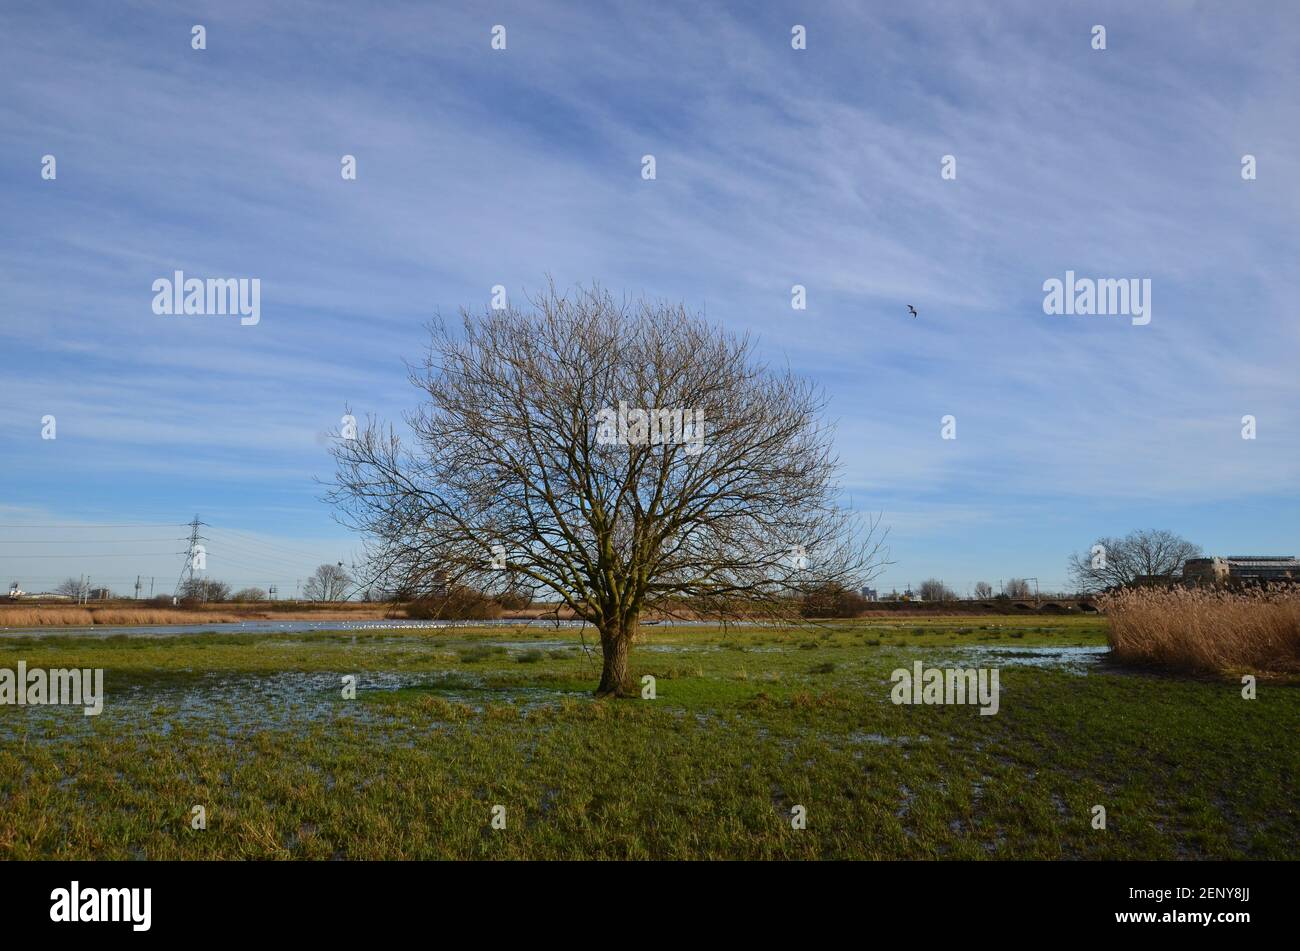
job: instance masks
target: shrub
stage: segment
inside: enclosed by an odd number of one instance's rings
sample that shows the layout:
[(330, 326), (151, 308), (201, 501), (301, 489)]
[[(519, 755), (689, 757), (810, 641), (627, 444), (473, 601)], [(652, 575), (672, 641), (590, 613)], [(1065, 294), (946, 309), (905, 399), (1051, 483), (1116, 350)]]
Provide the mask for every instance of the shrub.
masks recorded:
[(804, 597), (800, 607), (801, 616), (809, 618), (854, 618), (871, 606), (861, 595), (840, 585), (828, 583), (808, 592)]
[(495, 601), (505, 610), (510, 611), (518, 611), (526, 609), (531, 605), (531, 598), (528, 593), (520, 592), (506, 592), (495, 597)]
[(466, 587), (455, 587), (444, 598), (426, 598), (412, 602), (405, 609), (406, 616), (411, 619), (426, 620), (493, 620), (499, 618), (503, 612), (500, 604), (476, 590)]

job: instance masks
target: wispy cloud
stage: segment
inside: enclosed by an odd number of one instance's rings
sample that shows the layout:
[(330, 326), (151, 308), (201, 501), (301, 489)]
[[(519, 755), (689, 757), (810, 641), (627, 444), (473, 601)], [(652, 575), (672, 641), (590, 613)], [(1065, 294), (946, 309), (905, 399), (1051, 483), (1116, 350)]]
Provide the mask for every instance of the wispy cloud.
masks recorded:
[[(317, 438), (348, 405), (394, 418), (412, 401), (401, 360), (419, 357), (427, 318), (484, 303), (497, 282), (517, 298), (544, 281), (602, 280), (615, 289), (683, 299), (729, 327), (757, 332), (768, 357), (821, 379), (832, 399), (847, 485), (868, 509), (899, 512), (894, 538), (939, 573), (957, 561), (926, 534), (938, 513), (978, 513), (1037, 545), (1023, 499), (1085, 512), (1093, 499), (1135, 523), (1176, 515), (1188, 533), (1213, 522), (1213, 507), (1290, 493), (1300, 475), (1297, 294), (1300, 126), (1295, 51), (1300, 25), (1284, 6), (1238, 13), (1182, 2), (1052, 9), (1028, 2), (984, 6), (827, 4), (801, 13), (810, 49), (789, 49), (790, 14), (745, 6), (506, 4), (497, 8), (224, 3), (184, 15), (165, 2), (101, 10), (57, 3), (0, 12), (0, 183), (6, 228), (0, 231), (0, 319), (7, 411), (0, 425), (15, 494), (69, 510), (86, 504), (87, 484), (126, 504), (150, 496), (190, 508), (238, 494), (250, 505), (307, 504), (329, 465)], [(169, 320), (151, 314), (151, 281), (177, 268), (196, 275), (262, 278), (263, 323)], [(1150, 326), (1043, 315), (1041, 283), (1072, 268), (1081, 275), (1152, 278), (1155, 315)], [(1239, 522), (1239, 549), (1273, 536), (1275, 519)], [(325, 510), (277, 523), (289, 535), (312, 535)], [(509, 28), (509, 51), (492, 54), (487, 31), (498, 21)], [(58, 448), (38, 439), (43, 414), (59, 416)], [(1244, 183), (1237, 171), (1243, 152), (1258, 156), (1260, 179)], [(209, 26), (209, 50), (189, 49), (190, 23)], [(59, 180), (40, 181), (39, 157), (58, 156)], [(790, 310), (790, 285), (808, 287), (808, 311)], [(1092, 23), (1108, 26), (1108, 50), (1089, 49)], [(341, 155), (357, 156), (358, 181), (339, 179)], [(1259, 418), (1258, 440), (1238, 438), (1244, 413)], [(657, 156), (658, 180), (639, 179), (642, 154)], [(957, 416), (958, 440), (939, 439), (942, 415)], [(957, 181), (939, 179), (944, 154), (957, 156)], [(1090, 533), (1085, 516), (1064, 530)]]

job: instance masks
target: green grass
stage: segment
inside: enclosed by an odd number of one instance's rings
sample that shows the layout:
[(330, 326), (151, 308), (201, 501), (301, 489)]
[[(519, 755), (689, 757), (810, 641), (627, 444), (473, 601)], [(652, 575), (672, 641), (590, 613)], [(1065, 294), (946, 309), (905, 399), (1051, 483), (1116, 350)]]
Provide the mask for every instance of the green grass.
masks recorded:
[[(1242, 700), (1236, 680), (1187, 680), (1101, 666), (1078, 671), (1013, 664), (999, 649), (1104, 645), (1104, 620), (1073, 617), (965, 617), (953, 620), (873, 619), (809, 630), (648, 628), (632, 655), (635, 674), (656, 676), (656, 700), (594, 701), (599, 658), (552, 641), (578, 642), (577, 631), (510, 627), (453, 631), (0, 639), (0, 667), (104, 667), (107, 698), (101, 717), (84, 717), (79, 709), (0, 706), (0, 858), (1039, 858), (1300, 858), (1297, 770), (1300, 759), (1300, 688), (1261, 683), (1257, 701)], [(997, 716), (981, 716), (975, 706), (897, 706), (889, 701), (890, 671), (919, 659), (929, 666), (999, 666), (1002, 694)], [(342, 699), (340, 677), (357, 675), (357, 699)], [(189, 828), (194, 804), (207, 808), (207, 830)], [(489, 828), (494, 804), (507, 807), (507, 829)], [(1107, 807), (1107, 830), (1090, 827), (1094, 804)], [(789, 826), (794, 804), (807, 807), (807, 829)]]

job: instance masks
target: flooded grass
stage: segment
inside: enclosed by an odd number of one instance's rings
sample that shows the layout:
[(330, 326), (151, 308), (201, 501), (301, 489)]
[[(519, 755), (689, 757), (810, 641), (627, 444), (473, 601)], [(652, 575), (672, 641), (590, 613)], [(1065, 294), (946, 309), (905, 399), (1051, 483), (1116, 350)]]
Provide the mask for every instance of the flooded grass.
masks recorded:
[[(592, 700), (600, 662), (589, 630), (533, 626), (124, 634), (0, 636), (0, 667), (104, 667), (106, 699), (102, 715), (85, 718), (79, 708), (0, 706), (0, 857), (11, 858), (1286, 858), (1300, 858), (1296, 763), (1300, 762), (1300, 687), (1266, 684), (1247, 702), (1235, 680), (1188, 680), (1117, 669), (1107, 658), (1104, 621), (1093, 618), (963, 618), (955, 620), (877, 619), (813, 628), (654, 626), (633, 652), (634, 675), (656, 677), (656, 700)], [(891, 671), (918, 660), (927, 666), (999, 667), (1003, 697), (998, 715), (981, 717), (976, 706), (895, 706), (889, 699)], [(490, 830), (491, 806), (507, 806), (507, 830)], [(190, 809), (205, 805), (208, 830), (189, 829)], [(1091, 829), (1092, 805), (1107, 806), (1108, 830)], [(808, 829), (791, 830), (790, 809), (807, 807)], [(355, 677), (356, 699), (343, 698), (343, 677)]]

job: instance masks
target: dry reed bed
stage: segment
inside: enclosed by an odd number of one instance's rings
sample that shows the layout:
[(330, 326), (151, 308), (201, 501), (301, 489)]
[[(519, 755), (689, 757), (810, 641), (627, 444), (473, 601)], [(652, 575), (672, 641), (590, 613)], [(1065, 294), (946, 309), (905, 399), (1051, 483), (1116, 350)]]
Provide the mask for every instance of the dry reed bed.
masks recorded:
[(1109, 640), (1118, 660), (1151, 664), (1178, 670), (1221, 673), (1235, 670), (1262, 673), (1300, 673), (1300, 588), (1275, 588), (1240, 591), (1197, 589), (1131, 589), (1103, 597), (1099, 603), (1109, 620)]
[(180, 610), (148, 609), (38, 607), (0, 610), (0, 626), (13, 627), (178, 624), (190, 624), (212, 622), (230, 622), (250, 619), (250, 615), (223, 614), (208, 612), (193, 612)]

